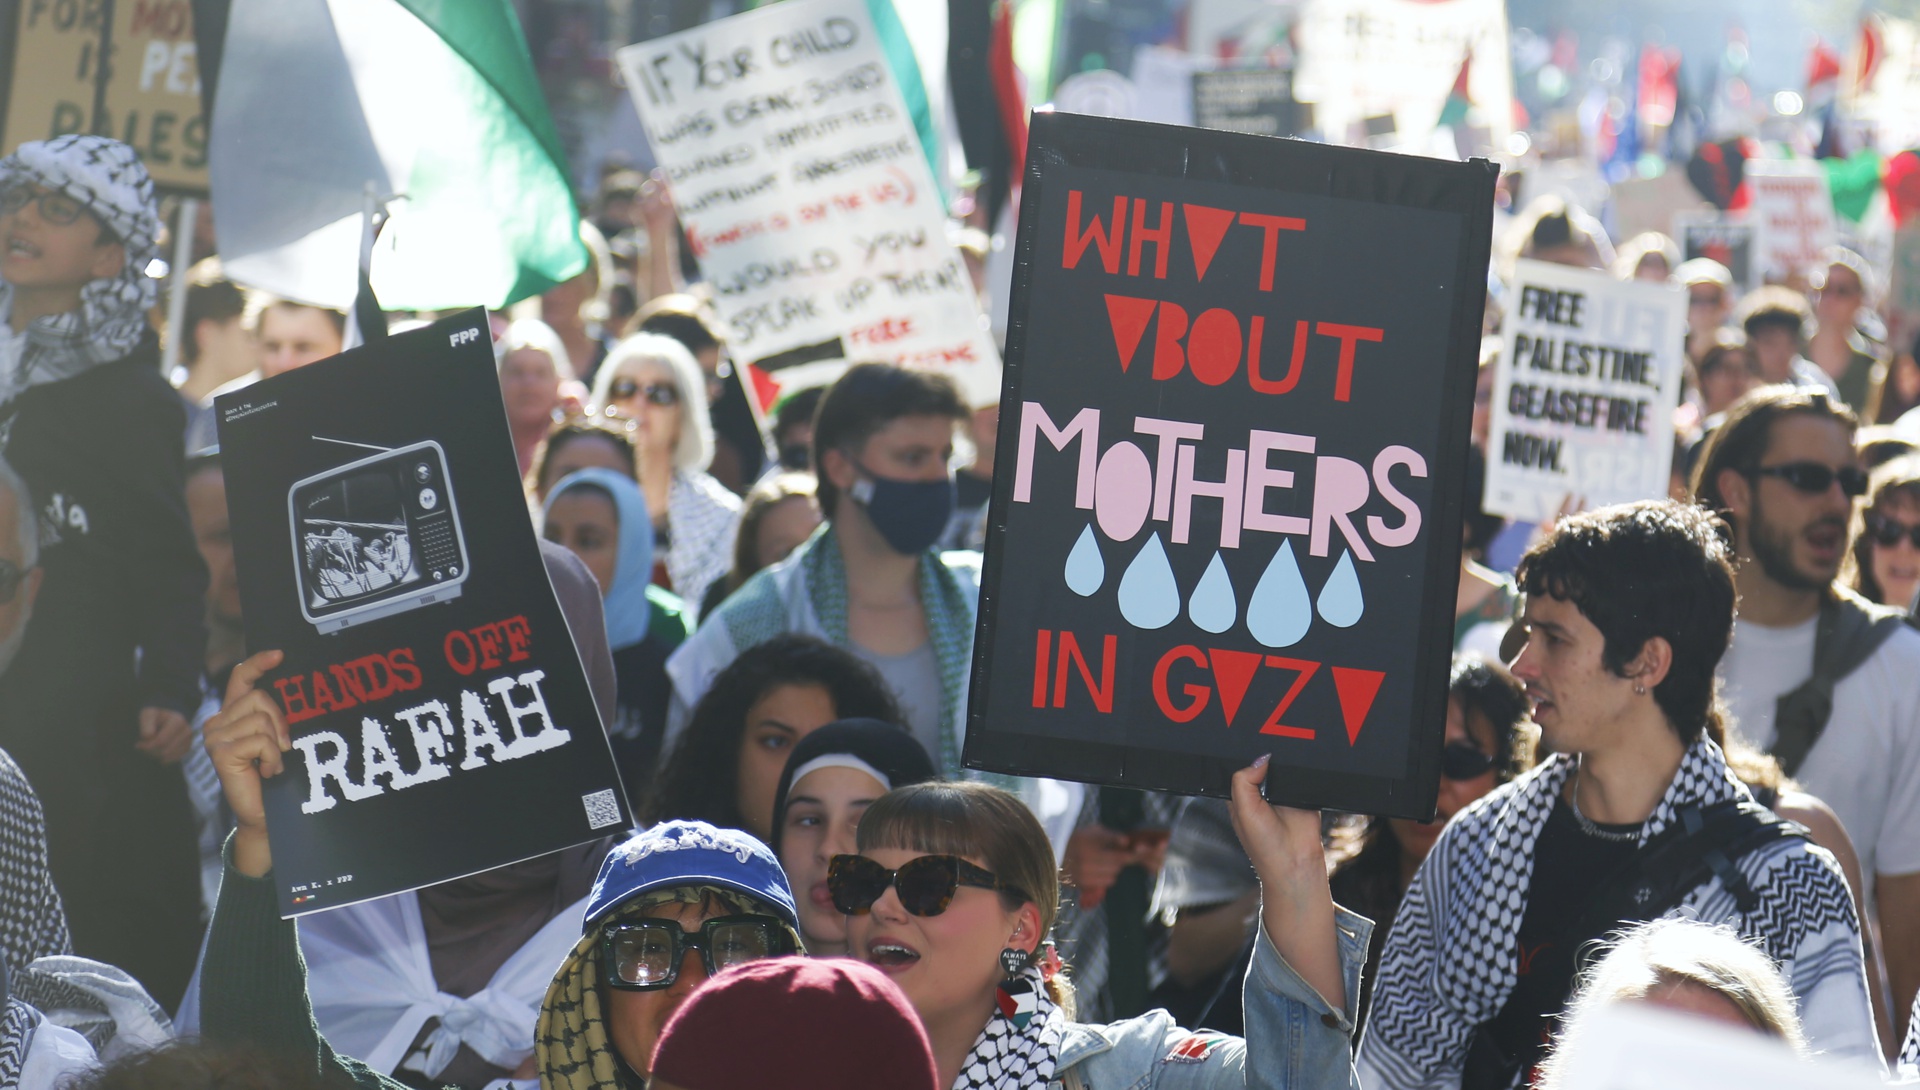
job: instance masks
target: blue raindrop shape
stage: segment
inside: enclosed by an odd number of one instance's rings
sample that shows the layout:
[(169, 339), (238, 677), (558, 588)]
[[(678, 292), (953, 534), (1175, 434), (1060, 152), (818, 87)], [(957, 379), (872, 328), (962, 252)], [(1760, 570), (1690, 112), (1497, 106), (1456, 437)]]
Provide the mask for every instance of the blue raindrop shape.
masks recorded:
[(1195, 625), (1204, 631), (1217, 634), (1225, 632), (1233, 626), (1238, 616), (1238, 607), (1233, 588), (1220, 553), (1216, 552), (1189, 600), (1188, 616)]
[(1350, 551), (1344, 551), (1334, 571), (1322, 589), (1317, 601), (1318, 612), (1326, 622), (1340, 628), (1351, 627), (1361, 619), (1364, 611), (1364, 599)]
[(1123, 574), (1118, 593), (1119, 608), (1126, 621), (1137, 628), (1152, 630), (1166, 626), (1178, 616), (1181, 604), (1180, 595), (1167, 555), (1156, 531), (1152, 534)]
[(1270, 562), (1253, 591), (1247, 607), (1247, 626), (1250, 633), (1265, 646), (1276, 648), (1288, 647), (1302, 639), (1311, 626), (1313, 614), (1311, 599), (1289, 541), (1285, 541)]
[(1097, 592), (1103, 584), (1106, 571), (1103, 557), (1091, 525), (1088, 525), (1078, 538), (1067, 559), (1065, 570), (1065, 580), (1070, 590), (1083, 597), (1090, 596)]

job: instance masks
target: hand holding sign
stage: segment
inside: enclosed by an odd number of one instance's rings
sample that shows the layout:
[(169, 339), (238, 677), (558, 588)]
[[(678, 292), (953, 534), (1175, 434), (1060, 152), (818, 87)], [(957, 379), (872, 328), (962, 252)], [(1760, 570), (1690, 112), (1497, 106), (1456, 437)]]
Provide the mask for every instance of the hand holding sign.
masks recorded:
[(1335, 935), (1335, 913), (1327, 880), (1319, 812), (1269, 804), (1261, 794), (1271, 758), (1263, 755), (1232, 777), (1231, 820), (1262, 884), (1262, 927), (1284, 958), (1324, 998), (1337, 1009), (1344, 1006), (1344, 987)]
[(239, 873), (260, 878), (272, 868), (261, 782), (284, 771), (284, 753), (291, 748), (289, 727), (278, 703), (256, 685), (263, 675), (280, 664), (284, 654), (278, 650), (258, 652), (238, 665), (231, 674), (222, 708), (204, 727), (205, 747), (219, 777), (227, 804), (235, 817), (234, 864)]

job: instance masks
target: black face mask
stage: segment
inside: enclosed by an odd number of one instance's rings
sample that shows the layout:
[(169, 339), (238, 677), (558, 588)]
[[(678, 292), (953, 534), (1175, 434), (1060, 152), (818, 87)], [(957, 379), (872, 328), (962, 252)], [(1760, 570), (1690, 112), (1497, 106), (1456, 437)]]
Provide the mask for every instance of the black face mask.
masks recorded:
[(787, 469), (797, 471), (805, 471), (809, 469), (811, 456), (810, 447), (804, 444), (793, 444), (780, 449), (778, 459), (781, 466)]
[(849, 491), (850, 496), (864, 508), (871, 522), (893, 550), (904, 555), (917, 555), (936, 544), (946, 529), (956, 504), (955, 486), (951, 474), (934, 481), (903, 480), (878, 476), (862, 469), (862, 476)]

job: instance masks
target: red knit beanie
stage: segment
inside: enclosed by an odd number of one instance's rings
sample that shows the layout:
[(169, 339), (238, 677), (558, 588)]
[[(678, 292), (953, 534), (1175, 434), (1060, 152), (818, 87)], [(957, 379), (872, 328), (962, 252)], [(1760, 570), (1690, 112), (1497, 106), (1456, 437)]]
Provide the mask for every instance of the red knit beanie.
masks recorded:
[(917, 1015), (897, 985), (875, 968), (847, 959), (784, 957), (752, 962), (717, 974), (693, 993), (673, 1015), (658, 1040), (652, 1060), (651, 1078), (687, 1090), (758, 1090), (770, 1086), (798, 1090), (940, 1090), (930, 1043)]

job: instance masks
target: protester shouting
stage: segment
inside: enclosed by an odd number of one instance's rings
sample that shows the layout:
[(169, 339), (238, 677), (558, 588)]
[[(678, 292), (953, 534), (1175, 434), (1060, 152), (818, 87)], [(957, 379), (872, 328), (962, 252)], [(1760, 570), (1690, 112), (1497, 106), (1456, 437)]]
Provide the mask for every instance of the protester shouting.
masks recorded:
[(892, 789), (936, 778), (930, 757), (902, 726), (876, 719), (845, 719), (820, 728), (793, 746), (776, 790), (771, 845), (795, 889), (802, 933), (813, 956), (835, 956), (847, 954), (846, 919), (833, 905), (827, 882), (829, 861), (835, 856), (856, 851), (858, 822), (872, 803)]
[[(614, 1086), (642, 1090), (659, 1032), (680, 1004), (709, 975), (733, 964), (803, 951), (790, 888), (770, 850), (746, 834), (695, 822), (668, 822), (617, 845), (602, 864), (583, 913), (582, 936), (553, 976), (532, 1034), (534, 1055), (515, 1074), (552, 1090)], [(283, 711), (258, 681), (284, 657), (277, 650), (256, 654), (235, 669), (221, 713), (206, 726), (206, 743), (237, 825), (228, 844), (220, 900), (206, 943), (201, 997), (203, 1031), (209, 1041), (249, 1045), (298, 1056), (315, 1070), (336, 1070), (359, 1086), (397, 1090), (402, 1086), (357, 1060), (337, 1055), (315, 1025), (295, 926), (278, 918), (270, 875), (273, 863), (262, 798), (263, 779), (282, 773), (291, 738)]]
[(1533, 703), (1533, 717), (1553, 757), (1454, 817), (1414, 876), (1386, 945), (1358, 1063), (1369, 1090), (1409, 1087), (1513, 1087), (1538, 1063), (1543, 1021), (1563, 1008), (1577, 970), (1577, 950), (1623, 923), (1673, 914), (1734, 924), (1743, 935), (1763, 940), (1791, 981), (1812, 1045), (1829, 1053), (1878, 1061), (1857, 914), (1834, 857), (1756, 805), (1706, 733), (1709, 721), (1726, 714), (1714, 697), (1714, 673), (1733, 625), (1734, 575), (1714, 518), (1696, 507), (1651, 500), (1565, 518), (1523, 558), (1518, 575), (1527, 598), (1521, 621), (1526, 640), (1512, 668)]
[(902, 723), (901, 711), (874, 668), (849, 653), (808, 635), (784, 634), (759, 645), (721, 671), (666, 758), (644, 813), (649, 821), (696, 818), (772, 840), (777, 787), (795, 746), (815, 731), (839, 719), (866, 719)]
[(41, 582), (30, 627), (0, 687), (0, 741), (32, 779), (46, 807), (52, 863), (80, 952), (125, 967), (170, 1004), (187, 982), (200, 925), (193, 818), (177, 764), (188, 750), (205, 634), (202, 622), (204, 575), (183, 499), (183, 405), (160, 373), (158, 340), (145, 318), (157, 292), (146, 272), (159, 228), (152, 183), (133, 148), (103, 137), (72, 135), (25, 143), (0, 166), (0, 416), (5, 455), (38, 504)]
[(563, 477), (548, 494), (543, 510), (542, 533), (546, 540), (567, 546), (587, 565), (603, 592), (607, 635), (618, 680), (617, 711), (605, 727), (634, 813), (643, 805), (642, 794), (656, 774), (665, 732), (670, 686), (665, 673), (666, 658), (685, 640), (688, 628), (681, 599), (649, 582), (653, 567), (653, 533), (642, 494), (632, 480), (606, 468), (585, 468)]
[(1730, 648), (1720, 666), (1720, 678), (1736, 732), (1770, 753), (1811, 793), (1831, 803), (1857, 849), (1868, 882), (1862, 912), (1875, 918), (1891, 987), (1890, 1013), (1902, 1013), (1920, 988), (1920, 695), (1912, 681), (1920, 671), (1920, 635), (1903, 625), (1900, 610), (1878, 607), (1836, 584), (1846, 549), (1852, 504), (1870, 483), (1853, 453), (1854, 415), (1815, 389), (1768, 387), (1746, 397), (1708, 441), (1694, 475), (1697, 501), (1724, 516), (1738, 560), (1739, 603)]
[(1269, 805), (1259, 796), (1267, 765), (1264, 757), (1232, 779), (1234, 823), (1265, 889), (1262, 926), (1245, 992), (1247, 1039), (1182, 1030), (1164, 1010), (1104, 1026), (1073, 1022), (1071, 990), (1045, 944), (1058, 910), (1059, 884), (1053, 848), (1039, 822), (1013, 795), (981, 783), (932, 783), (897, 789), (873, 804), (859, 823), (857, 855), (836, 856), (830, 867), (829, 886), (835, 905), (847, 915), (851, 954), (887, 973), (905, 992), (929, 1032), (943, 1087), (1034, 1090), (1058, 1084), (1195, 1090), (1241, 1086), (1296, 1089), (1356, 1086), (1348, 1047), (1370, 922), (1335, 906), (1327, 890), (1318, 814)]
[(714, 452), (713, 430), (708, 414), (705, 379), (693, 357), (681, 343), (660, 333), (639, 333), (615, 345), (596, 377), (591, 404), (594, 412), (613, 412), (636, 422), (635, 438), (639, 453), (639, 479), (670, 588), (696, 610), (710, 584), (725, 574), (739, 518), (740, 499), (706, 472)]

